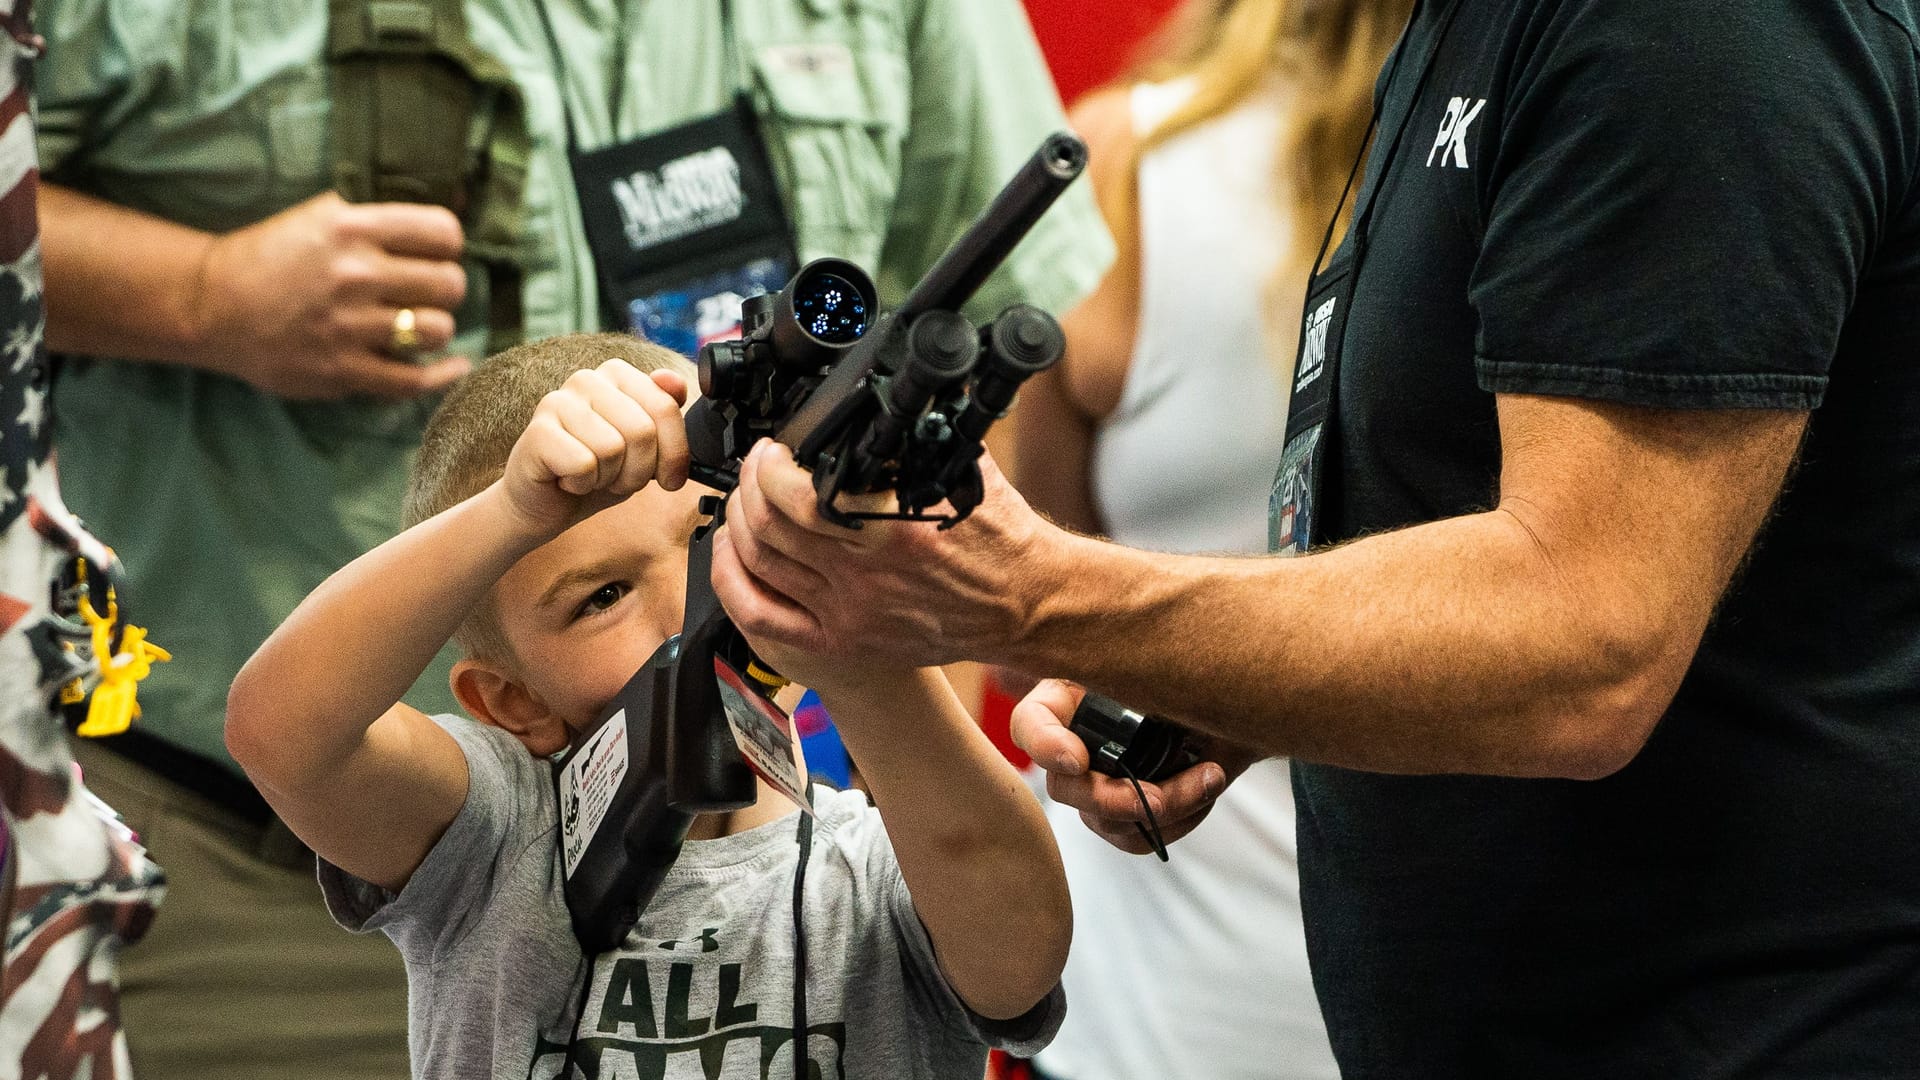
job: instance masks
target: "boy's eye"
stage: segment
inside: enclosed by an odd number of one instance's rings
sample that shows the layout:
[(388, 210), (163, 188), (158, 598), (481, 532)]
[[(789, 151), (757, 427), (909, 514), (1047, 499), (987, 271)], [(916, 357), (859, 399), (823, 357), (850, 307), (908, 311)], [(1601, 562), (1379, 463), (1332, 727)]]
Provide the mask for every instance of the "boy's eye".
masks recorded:
[(628, 586), (621, 583), (609, 583), (598, 588), (582, 603), (574, 617), (579, 618), (605, 611), (619, 601), (628, 592)]

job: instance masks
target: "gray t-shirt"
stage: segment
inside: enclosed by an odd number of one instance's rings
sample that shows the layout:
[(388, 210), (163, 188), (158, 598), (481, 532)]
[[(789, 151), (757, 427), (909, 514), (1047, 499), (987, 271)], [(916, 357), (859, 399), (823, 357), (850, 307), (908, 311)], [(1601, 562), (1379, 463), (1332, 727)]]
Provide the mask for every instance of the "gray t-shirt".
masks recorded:
[[(330, 911), (348, 930), (386, 932), (405, 957), (410, 986), (410, 1046), (414, 1078), (549, 1080), (561, 1073), (571, 1020), (587, 965), (569, 925), (557, 837), (558, 819), (550, 769), (506, 733), (458, 717), (434, 718), (460, 743), (471, 777), (465, 806), (398, 895), (321, 862), (320, 879)], [(722, 839), (689, 843), (621, 949), (596, 957), (575, 1059), (587, 1077), (630, 1080), (783, 1080), (793, 1074), (791, 1024), (793, 981), (792, 877), (796, 865), (798, 814)], [(968, 1011), (945, 980), (909, 896), (878, 814), (859, 793), (816, 790), (818, 815), (806, 880), (808, 1051), (823, 1080), (978, 1079), (991, 1045), (1029, 1056), (1049, 1042), (1065, 1014), (1065, 998), (1058, 988), (1025, 1017), (1001, 1024)]]

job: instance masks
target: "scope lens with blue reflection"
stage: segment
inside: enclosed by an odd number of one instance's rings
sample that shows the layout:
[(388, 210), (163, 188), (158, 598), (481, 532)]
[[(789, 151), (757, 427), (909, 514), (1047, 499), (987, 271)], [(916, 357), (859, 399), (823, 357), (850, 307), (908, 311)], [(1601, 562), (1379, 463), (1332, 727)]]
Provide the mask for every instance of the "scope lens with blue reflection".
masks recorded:
[(793, 284), (790, 296), (797, 323), (810, 335), (822, 342), (833, 345), (849, 344), (859, 339), (868, 329), (871, 316), (868, 303), (860, 289), (842, 275), (821, 270)]

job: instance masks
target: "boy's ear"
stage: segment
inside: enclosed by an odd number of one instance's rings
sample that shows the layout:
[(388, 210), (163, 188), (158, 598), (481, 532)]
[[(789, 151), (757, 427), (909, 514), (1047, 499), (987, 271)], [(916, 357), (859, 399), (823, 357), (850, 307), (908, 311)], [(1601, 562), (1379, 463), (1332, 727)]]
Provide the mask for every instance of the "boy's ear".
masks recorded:
[(455, 663), (450, 676), (451, 689), (458, 702), (478, 721), (502, 729), (515, 736), (534, 756), (547, 757), (564, 749), (570, 741), (565, 722), (552, 714), (541, 701), (508, 673), (489, 661), (466, 658)]

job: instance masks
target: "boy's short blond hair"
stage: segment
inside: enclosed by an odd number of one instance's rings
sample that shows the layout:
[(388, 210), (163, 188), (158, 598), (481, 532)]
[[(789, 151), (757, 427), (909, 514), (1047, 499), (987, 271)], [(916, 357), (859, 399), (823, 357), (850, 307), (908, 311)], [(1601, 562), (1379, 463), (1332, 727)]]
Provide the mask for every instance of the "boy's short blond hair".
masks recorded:
[[(593, 368), (610, 359), (624, 359), (640, 371), (675, 370), (693, 380), (695, 367), (677, 353), (625, 333), (571, 334), (527, 343), (496, 354), (456, 385), (429, 419), (403, 501), (403, 522), (408, 529), (477, 495), (501, 477), (512, 449), (530, 422), (542, 398), (563, 386), (576, 371)], [(469, 657), (508, 661), (512, 657), (499, 627), (498, 616), (490, 596), (482, 601), (457, 630), (455, 640)]]

